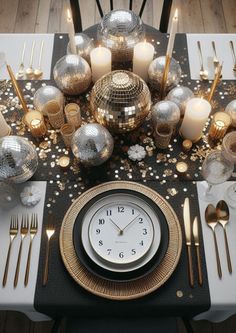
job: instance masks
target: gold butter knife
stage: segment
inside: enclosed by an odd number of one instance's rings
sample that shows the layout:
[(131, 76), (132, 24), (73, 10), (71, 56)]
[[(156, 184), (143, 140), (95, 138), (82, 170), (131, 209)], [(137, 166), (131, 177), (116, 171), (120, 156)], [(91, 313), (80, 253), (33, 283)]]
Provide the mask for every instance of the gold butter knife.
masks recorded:
[(199, 233), (198, 219), (197, 216), (196, 216), (193, 222), (193, 231), (194, 243), (196, 251), (197, 259), (198, 277), (198, 282), (201, 287), (203, 283), (202, 272), (201, 260), (200, 251)]
[(192, 262), (191, 243), (191, 223), (190, 212), (189, 197), (185, 198), (183, 210), (184, 224), (185, 234), (187, 251), (188, 261), (189, 283), (192, 288), (194, 287), (194, 282), (193, 267)]

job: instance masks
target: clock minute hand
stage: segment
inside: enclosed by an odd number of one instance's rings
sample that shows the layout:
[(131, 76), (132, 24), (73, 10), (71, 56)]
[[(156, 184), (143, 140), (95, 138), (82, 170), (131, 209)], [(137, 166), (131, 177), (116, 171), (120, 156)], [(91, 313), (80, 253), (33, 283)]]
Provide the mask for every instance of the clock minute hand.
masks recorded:
[(138, 216), (139, 218), (140, 214), (138, 214), (135, 218), (130, 221), (121, 231), (122, 231), (122, 235), (124, 231), (124, 230), (137, 219)]
[(121, 230), (121, 229), (110, 217), (109, 219), (112, 223), (119, 231), (119, 235), (122, 235), (123, 234), (123, 230)]

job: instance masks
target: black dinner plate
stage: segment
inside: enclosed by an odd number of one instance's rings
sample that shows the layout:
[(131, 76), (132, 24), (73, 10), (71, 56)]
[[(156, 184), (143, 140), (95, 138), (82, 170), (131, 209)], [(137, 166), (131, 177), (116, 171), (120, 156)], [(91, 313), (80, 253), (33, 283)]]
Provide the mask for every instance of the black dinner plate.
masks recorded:
[[(113, 281), (128, 281), (137, 279), (142, 277), (148, 274), (158, 266), (164, 257), (168, 246), (169, 240), (169, 229), (164, 215), (160, 208), (150, 199), (146, 196), (136, 191), (132, 190), (123, 189), (117, 190), (107, 191), (96, 196), (87, 203), (81, 210), (77, 216), (74, 224), (73, 231), (73, 240), (75, 251), (79, 259), (84, 266), (91, 272), (97, 276), (101, 277), (101, 278)], [(89, 257), (84, 249), (81, 238), (82, 226), (82, 222), (84, 217), (86, 213), (95, 202), (99, 200), (108, 195), (115, 194), (119, 193), (131, 194), (138, 197), (148, 203), (154, 211), (157, 216), (159, 220), (160, 225), (161, 237), (160, 244), (157, 251), (151, 260), (142, 267), (132, 271), (128, 272), (113, 272), (105, 269), (99, 266)]]

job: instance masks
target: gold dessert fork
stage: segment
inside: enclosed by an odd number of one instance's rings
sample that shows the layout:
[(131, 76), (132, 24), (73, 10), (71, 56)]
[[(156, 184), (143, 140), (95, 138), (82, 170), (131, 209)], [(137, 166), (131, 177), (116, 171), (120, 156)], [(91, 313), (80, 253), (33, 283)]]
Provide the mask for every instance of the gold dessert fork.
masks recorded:
[(38, 217), (36, 213), (32, 214), (30, 229), (30, 243), (28, 253), (27, 263), (26, 267), (25, 276), (24, 285), (26, 286), (28, 285), (29, 273), (30, 269), (31, 255), (32, 243), (34, 238), (37, 233), (38, 227)]
[(20, 267), (21, 258), (22, 248), (23, 241), (26, 236), (27, 236), (29, 227), (29, 218), (27, 213), (26, 215), (22, 215), (21, 227), (20, 234), (21, 238), (19, 251), (18, 256), (17, 264), (15, 273), (14, 284), (14, 288), (17, 286), (18, 282)]
[(200, 41), (197, 41), (198, 50), (199, 52), (200, 68), (199, 75), (201, 80), (205, 81), (208, 80), (208, 71), (204, 69), (203, 61), (203, 57), (202, 52)]
[(43, 281), (43, 286), (45, 286), (46, 285), (48, 280), (49, 264), (49, 258), (50, 240), (53, 235), (54, 235), (55, 231), (55, 226), (51, 224), (46, 228), (47, 241), (46, 250), (45, 264), (44, 268)]
[(25, 74), (24, 62), (25, 52), (26, 44), (24, 41), (21, 57), (21, 61), (18, 72), (16, 76), (17, 76), (17, 79), (23, 79)]
[(12, 215), (14, 216), (11, 216), (10, 226), (9, 233), (10, 237), (10, 241), (8, 251), (5, 267), (3, 279), (2, 284), (3, 287), (5, 287), (7, 281), (9, 265), (12, 244), (18, 233), (18, 216), (16, 215)]

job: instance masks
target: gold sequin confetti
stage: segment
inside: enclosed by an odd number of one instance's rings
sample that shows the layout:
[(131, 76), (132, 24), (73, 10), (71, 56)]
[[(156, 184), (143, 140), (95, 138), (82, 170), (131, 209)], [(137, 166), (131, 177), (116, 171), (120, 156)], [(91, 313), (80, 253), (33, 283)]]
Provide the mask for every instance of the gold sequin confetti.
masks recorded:
[(166, 154), (160, 153), (158, 153), (156, 157), (156, 162), (158, 163), (163, 162), (163, 163), (167, 161), (167, 157)]
[(49, 148), (51, 145), (50, 141), (42, 141), (39, 145), (40, 148), (45, 149)]
[(174, 195), (178, 194), (178, 190), (175, 188), (168, 188), (167, 190), (168, 194), (172, 195), (170, 196), (176, 196)]
[(47, 155), (43, 149), (41, 149), (39, 153), (39, 158), (44, 160), (45, 159), (47, 158)]
[(182, 151), (179, 155), (180, 158), (184, 160), (187, 159), (188, 155), (187, 155), (183, 152)]
[(174, 173), (173, 172), (171, 169), (168, 169), (164, 170), (164, 175), (169, 176), (170, 176)]

